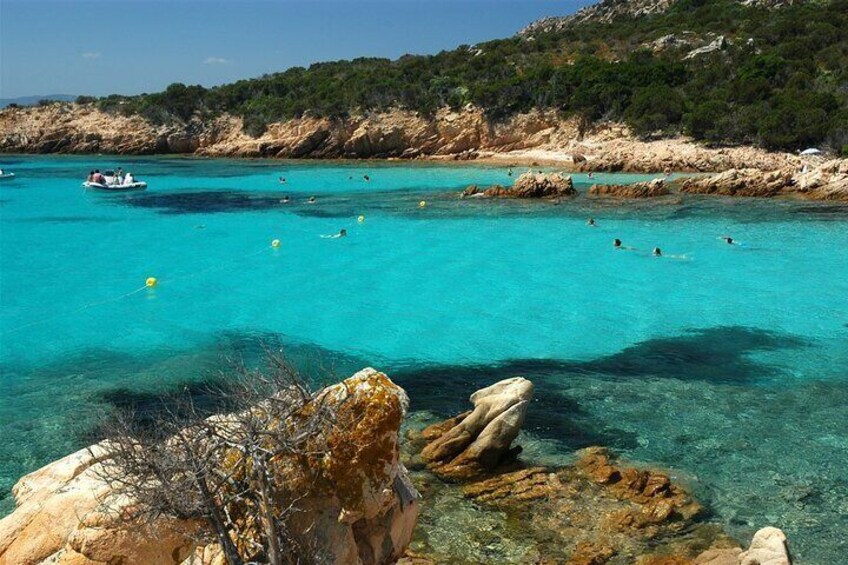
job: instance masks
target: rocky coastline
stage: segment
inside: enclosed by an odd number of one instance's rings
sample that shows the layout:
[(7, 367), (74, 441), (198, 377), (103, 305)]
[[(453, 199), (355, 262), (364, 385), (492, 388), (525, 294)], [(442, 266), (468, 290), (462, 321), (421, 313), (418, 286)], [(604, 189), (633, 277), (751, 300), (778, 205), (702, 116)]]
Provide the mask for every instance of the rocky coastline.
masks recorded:
[(307, 116), (271, 124), (263, 134), (254, 138), (244, 132), (242, 119), (226, 114), (211, 120), (157, 125), (137, 115), (128, 116), (103, 112), (92, 105), (57, 103), (39, 107), (9, 108), (0, 111), (0, 153), (116, 154), (121, 155), (178, 154), (217, 157), (313, 158), (474, 160), (496, 163), (555, 165), (571, 171), (652, 172), (667, 170), (682, 172), (720, 172), (733, 168), (756, 168), (761, 170), (800, 169), (804, 159), (794, 155), (746, 147), (712, 149), (681, 137), (650, 142), (637, 139), (624, 125), (604, 122), (585, 130), (575, 119), (563, 119), (554, 112), (535, 111), (498, 121), (487, 118), (483, 111), (470, 105), (460, 110), (441, 109), (428, 117), (400, 109), (335, 119)]
[[(314, 468), (323, 487), (305, 494), (299, 523), (307, 524), (333, 563), (421, 565), (463, 560), (462, 556), (444, 555), (427, 543), (427, 519), (415, 525), (418, 518), (438, 510), (427, 506), (431, 496), (447, 491), (474, 504), (477, 516), (493, 515), (523, 547), (522, 562), (610, 565), (633, 563), (644, 565), (791, 565), (786, 538), (777, 528), (765, 528), (756, 533), (747, 552), (708, 518), (701, 505), (664, 471), (626, 466), (604, 447), (593, 447), (576, 452), (574, 463), (558, 468), (536, 467), (520, 459), (520, 432), (533, 400), (533, 383), (519, 376), (501, 381), (471, 394), (472, 410), (422, 428), (409, 428), (403, 442), (401, 425), (408, 401), (405, 392), (385, 375), (369, 368), (319, 393), (315, 400), (339, 407), (339, 419), (359, 424), (339, 426), (334, 449)], [(114, 494), (98, 473), (109, 464), (106, 445), (98, 444), (61, 459), (22, 478), (13, 489), (18, 508), (0, 522), (0, 565), (126, 563), (200, 565), (225, 564), (220, 547), (204, 533), (198, 521), (166, 516), (139, 522), (136, 502)], [(475, 528), (476, 520), (462, 528)]]

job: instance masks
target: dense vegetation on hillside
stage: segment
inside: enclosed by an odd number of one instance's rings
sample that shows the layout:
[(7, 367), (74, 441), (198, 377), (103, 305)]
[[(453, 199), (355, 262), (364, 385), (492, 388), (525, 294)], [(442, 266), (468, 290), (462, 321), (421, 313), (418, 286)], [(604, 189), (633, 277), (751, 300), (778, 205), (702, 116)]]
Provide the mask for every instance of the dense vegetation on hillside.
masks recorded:
[[(306, 114), (333, 116), (397, 106), (428, 114), (443, 106), (458, 107), (472, 102), (496, 119), (535, 108), (556, 109), (567, 115), (579, 115), (588, 120), (626, 120), (640, 135), (653, 136), (684, 132), (711, 143), (755, 143), (769, 148), (793, 150), (820, 143), (838, 149), (848, 144), (848, 0), (809, 1), (774, 10), (744, 6), (731, 0), (681, 0), (666, 13), (634, 19), (624, 18), (610, 24), (584, 23), (556, 32), (491, 41), (429, 56), (406, 56), (394, 61), (373, 58), (323, 63), (213, 88), (172, 84), (164, 92), (133, 97), (110, 96), (94, 102), (105, 110), (140, 114), (156, 122), (214, 116), (224, 111), (244, 117), (247, 132), (259, 135), (268, 123)], [(695, 40), (695, 47), (710, 41), (712, 33), (726, 36), (726, 48), (684, 60), (693, 45), (673, 45), (658, 51), (650, 49), (653, 41), (667, 34)]]

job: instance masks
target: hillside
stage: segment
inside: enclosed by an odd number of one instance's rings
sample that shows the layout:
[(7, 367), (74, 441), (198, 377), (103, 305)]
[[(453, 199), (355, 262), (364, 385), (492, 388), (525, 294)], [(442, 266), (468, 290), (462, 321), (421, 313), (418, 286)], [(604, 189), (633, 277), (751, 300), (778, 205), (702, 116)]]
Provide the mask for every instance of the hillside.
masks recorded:
[(488, 122), (496, 124), (537, 111), (578, 122), (578, 137), (600, 122), (625, 122), (641, 138), (654, 139), (684, 134), (711, 145), (753, 145), (772, 150), (796, 151), (814, 145), (837, 152), (848, 152), (848, 33), (848, 0), (782, 2), (775, 0), (607, 0), (571, 16), (538, 21), (515, 36), (425, 56), (404, 56), (397, 60), (370, 58), (322, 63), (212, 88), (174, 84), (163, 92), (132, 97), (79, 98), (80, 102), (109, 113), (142, 117), (154, 126), (184, 125), (191, 130), (224, 116), (240, 120), (245, 134), (258, 139), (274, 124), (302, 118), (340, 120), (397, 110), (413, 112), (423, 119), (433, 119), (441, 111), (456, 111), (472, 107), (483, 111)]

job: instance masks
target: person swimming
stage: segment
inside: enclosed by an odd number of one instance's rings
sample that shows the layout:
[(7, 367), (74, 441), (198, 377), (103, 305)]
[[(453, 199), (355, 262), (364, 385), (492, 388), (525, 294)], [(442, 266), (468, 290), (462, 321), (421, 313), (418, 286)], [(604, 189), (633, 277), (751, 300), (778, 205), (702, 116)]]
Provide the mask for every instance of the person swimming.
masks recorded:
[(320, 237), (327, 239), (333, 239), (342, 238), (347, 236), (347, 232), (345, 228), (341, 229), (339, 233), (335, 234), (327, 235), (323, 235)]
[(362, 176), (366, 182), (370, 182), (370, 180), (371, 180), (369, 175), (366, 174)]
[(285, 184), (287, 182), (285, 178), (285, 177), (280, 176), (282, 177), (279, 177), (279, 183), (281, 184)]
[(662, 256), (662, 252), (660, 248), (659, 247), (655, 247), (652, 252), (653, 256), (658, 257)]
[(511, 177), (513, 174), (512, 168), (508, 168), (507, 175)]
[(636, 248), (627, 246), (623, 246), (621, 240), (617, 238), (615, 238), (613, 242), (614, 248), (617, 249), (627, 250), (632, 251), (636, 250)]
[(591, 172), (588, 172), (587, 177), (590, 179), (594, 178), (594, 176), (593, 172), (589, 171)]
[(280, 203), (289, 203), (290, 199), (288, 195), (285, 195), (280, 201)]
[(586, 223), (587, 226), (592, 227), (596, 227), (596, 223), (594, 219), (593, 218), (589, 218)]
[(307, 203), (312, 204), (316, 203), (316, 197), (314, 196), (310, 196)]
[(727, 244), (734, 245), (738, 243), (734, 241), (732, 237), (728, 236), (722, 236), (721, 235), (720, 239), (724, 240)]

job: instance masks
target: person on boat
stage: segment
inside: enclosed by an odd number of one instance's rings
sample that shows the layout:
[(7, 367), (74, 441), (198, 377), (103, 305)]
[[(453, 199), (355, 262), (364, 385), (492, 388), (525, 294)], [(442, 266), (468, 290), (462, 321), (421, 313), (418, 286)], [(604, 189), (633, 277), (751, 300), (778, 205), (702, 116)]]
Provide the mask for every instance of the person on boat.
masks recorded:
[(95, 171), (91, 170), (88, 175), (86, 181), (87, 182), (94, 182), (94, 179)]
[(115, 184), (120, 185), (123, 183), (124, 177), (123, 169), (119, 166), (116, 171), (115, 178)]
[(106, 184), (104, 175), (98, 170), (95, 170), (94, 173), (93, 177), (92, 182), (100, 184)]
[(123, 180), (123, 184), (124, 186), (128, 186), (134, 183), (136, 181), (135, 180), (131, 172), (129, 172), (124, 176)]
[(659, 247), (655, 247), (652, 252), (653, 256), (658, 257), (662, 256), (662, 252), (660, 248)]
[(596, 223), (594, 219), (593, 218), (589, 218), (586, 223), (588, 227), (596, 227)]

